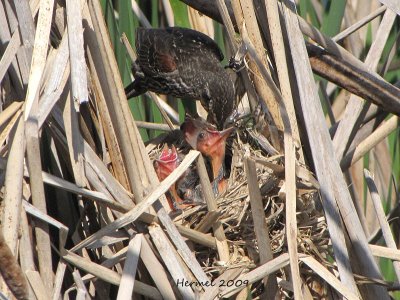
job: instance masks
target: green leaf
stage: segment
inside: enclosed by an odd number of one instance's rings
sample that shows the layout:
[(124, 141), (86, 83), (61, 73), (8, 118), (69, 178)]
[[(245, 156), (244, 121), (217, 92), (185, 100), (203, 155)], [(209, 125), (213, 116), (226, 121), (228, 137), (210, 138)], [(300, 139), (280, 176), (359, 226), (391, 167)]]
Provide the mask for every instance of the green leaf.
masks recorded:
[(321, 31), (329, 36), (333, 36), (340, 32), (340, 29), (344, 15), (347, 0), (336, 0), (334, 1), (330, 1), (330, 4), (329, 11), (324, 18), (323, 22), (322, 23)]
[(174, 16), (175, 26), (190, 28), (190, 24), (189, 20), (188, 15), (187, 5), (178, 0), (170, 0), (170, 3), (174, 13)]

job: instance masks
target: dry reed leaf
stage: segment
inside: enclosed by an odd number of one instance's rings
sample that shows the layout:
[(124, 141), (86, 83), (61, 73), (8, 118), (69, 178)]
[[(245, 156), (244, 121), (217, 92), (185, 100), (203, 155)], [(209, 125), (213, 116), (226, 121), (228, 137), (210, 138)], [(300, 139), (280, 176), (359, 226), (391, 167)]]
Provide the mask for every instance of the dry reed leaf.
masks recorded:
[(399, 261), (400, 261), (400, 250), (377, 245), (370, 244), (370, 249), (374, 256), (387, 258), (392, 260)]
[(17, 247), (18, 233), (22, 201), (22, 184), (23, 178), (24, 156), (25, 149), (24, 126), (22, 115), (19, 119), (18, 124), (13, 137), (11, 135), (12, 141), (7, 161), (12, 162), (7, 164), (4, 187), (5, 187), (3, 202), (4, 207), (2, 214), (2, 220), (1, 224), (5, 240), (7, 244), (15, 255), (17, 252)]
[[(292, 131), (292, 136), (298, 145), (300, 143), (300, 139), (296, 116), (295, 113), (293, 97), (290, 85), (290, 80), (288, 66), (285, 53), (286, 53), (280, 19), (277, 1), (265, 1), (265, 11), (267, 16), (270, 38), (271, 38), (272, 48), (276, 64), (276, 70), (279, 80), (282, 96), (290, 123), (290, 127)], [(304, 162), (303, 152), (300, 150), (301, 161)]]
[[(202, 188), (204, 199), (206, 201), (208, 212), (218, 211), (218, 206), (215, 200), (211, 185), (209, 181), (208, 175), (204, 160), (202, 156), (199, 156), (197, 163), (198, 172), (200, 179), (200, 181)], [(219, 260), (225, 263), (229, 261), (229, 249), (224, 231), (221, 222), (217, 221), (213, 224), (214, 237), (216, 238), (216, 245), (218, 250), (219, 256)]]
[(29, 270), (25, 272), (25, 273), (29, 283), (34, 293), (35, 297), (39, 300), (50, 299), (50, 296), (48, 292), (52, 290), (48, 289), (47, 289), (38, 271)]
[(26, 101), (24, 115), (25, 113), (25, 120), (27, 120), (31, 112), (32, 104), (36, 101), (41, 80), (43, 72), (45, 66), (48, 43), (48, 39), (50, 31), (52, 16), (54, 1), (50, 0), (44, 0), (40, 2), (39, 15), (35, 38), (33, 54), (32, 55), (32, 63), (29, 78), (29, 83), (26, 96)]
[[(72, 264), (78, 268), (92, 274), (101, 279), (105, 281), (115, 285), (119, 285), (121, 277), (121, 275), (107, 268), (92, 262), (73, 253), (69, 251), (65, 251), (67, 252), (62, 256), (68, 263)], [(161, 296), (156, 288), (135, 280), (135, 285), (134, 292), (151, 298), (152, 299), (162, 299)]]
[(258, 69), (271, 91), (273, 91), (275, 100), (279, 107), (281, 120), (282, 120), (284, 128), (284, 139), (285, 161), (285, 184), (288, 186), (285, 194), (286, 202), (286, 220), (288, 245), (291, 264), (290, 262), (292, 281), (294, 288), (294, 293), (296, 297), (302, 297), (300, 273), (297, 261), (298, 261), (297, 246), (297, 232), (296, 209), (296, 175), (296, 162), (295, 149), (292, 136), (292, 131), (289, 117), (280, 92), (274, 84), (272, 78), (269, 76), (268, 71), (262, 63), (260, 58), (254, 49), (252, 44), (245, 33), (243, 33), (243, 40), (248, 50), (251, 57), (256, 64)]
[(343, 39), (355, 32), (365, 25), (369, 23), (369, 22), (382, 14), (386, 11), (386, 6), (382, 6), (377, 9), (361, 19), (350, 26), (336, 35), (331, 39), (335, 42), (338, 42)]
[(84, 147), (84, 140), (81, 134), (79, 123), (79, 118), (78, 111), (76, 107), (74, 96), (73, 96), (72, 92), (67, 95), (65, 104), (63, 112), (64, 128), (67, 140), (68, 150), (69, 154), (75, 181), (78, 186), (83, 187), (86, 185), (85, 180), (84, 167), (83, 163)]
[[(10, 42), (11, 38), (12, 39), (10, 31), (10, 25), (16, 23), (15, 20), (10, 20), (13, 16), (11, 13), (9, 21), (6, 16), (6, 9), (8, 15), (7, 3), (0, 3), (0, 32), (4, 43), (9, 42), (8, 49), (4, 52), (9, 52), (9, 54), (3, 53), (0, 63), (2, 66), (1, 72), (6, 72), (5, 66), (10, 64), (10, 70), (9, 74), (11, 79), (15, 85), (16, 92), (19, 97), (22, 97), (22, 92), (23, 88), (21, 75), (19, 71), (17, 58), (15, 60), (15, 52), (18, 50), (16, 44), (20, 45), (20, 36), (18, 31), (13, 34), (14, 41)], [(11, 59), (10, 52), (13, 52), (14, 54), (11, 61), (7, 62), (6, 60)], [(4, 74), (0, 77), (2, 82)], [(14, 46), (10, 48), (13, 44)]]
[(112, 223), (109, 224), (101, 229), (100, 230), (71, 249), (71, 251), (76, 251), (80, 249), (89, 245), (104, 235), (112, 232), (134, 221), (153, 203), (167, 191), (170, 187), (185, 171), (190, 164), (196, 159), (199, 154), (199, 152), (192, 150), (185, 158), (179, 166), (156, 188), (141, 202), (126, 214), (122, 216)]
[[(4, 145), (4, 147), (8, 147), (6, 145), (7, 138), (8, 139), (11, 134), (11, 132), (19, 122), (22, 111), (20, 108), (12, 117), (8, 122), (3, 122), (3, 124), (0, 128), (1, 128), (0, 139), (0, 145)], [(18, 102), (21, 104), (22, 104), (22, 102)], [(0, 114), (0, 118), (2, 117)]]
[(374, 148), (377, 144), (383, 140), (398, 127), (399, 118), (396, 116), (392, 116), (390, 119), (384, 122), (370, 135), (364, 140), (357, 145), (355, 149), (348, 153), (343, 158), (340, 163), (342, 170), (344, 170), (359, 160), (369, 151)]
[(66, 2), (66, 12), (68, 31), (68, 41), (70, 58), (71, 78), (70, 76), (71, 84), (72, 97), (75, 109), (79, 112), (79, 107), (78, 103), (81, 104), (88, 102), (88, 92), (86, 68), (86, 62), (84, 53), (83, 34), (81, 8), (81, 0), (71, 0)]
[[(20, 225), (21, 237), (19, 243), (19, 260), (21, 268), (26, 273), (28, 270), (33, 271), (35, 270), (34, 249), (31, 239), (30, 230), (30, 226), (28, 222), (28, 218), (26, 212), (22, 208), (21, 213), (21, 218)], [(34, 295), (33, 294), (32, 286), (28, 285), (30, 295)]]
[(131, 298), (135, 281), (136, 271), (137, 273), (137, 267), (141, 250), (143, 235), (138, 233), (129, 243), (125, 261), (124, 270), (122, 273), (121, 279), (118, 291), (117, 300), (122, 300), (126, 299)]
[[(252, 213), (254, 226), (260, 258), (260, 264), (264, 264), (273, 259), (273, 257), (269, 235), (269, 229), (266, 220), (262, 204), (262, 196), (258, 184), (256, 166), (255, 162), (250, 158), (246, 157), (245, 162), (249, 191), (250, 201), (252, 209)], [(271, 274), (270, 276), (264, 279), (264, 285), (265, 291), (268, 291), (266, 297), (269, 299), (274, 299), (277, 293), (277, 283), (275, 274)]]
[(155, 246), (168, 270), (172, 277), (174, 282), (181, 294), (184, 299), (195, 299), (195, 295), (191, 287), (186, 284), (192, 282), (191, 278), (189, 277), (184, 265), (183, 265), (181, 260), (178, 259), (178, 254), (171, 244), (168, 240), (167, 237), (161, 228), (157, 225), (149, 226), (149, 233)]
[[(367, 169), (364, 169), (364, 174), (371, 197), (375, 210), (380, 226), (382, 230), (383, 237), (387, 246), (392, 249), (398, 249), (395, 241), (389, 224), (386, 218), (384, 210), (382, 206), (382, 201), (378, 193), (378, 191), (371, 174)], [(400, 262), (394, 260), (393, 267), (395, 272), (398, 279), (400, 279)]]
[[(148, 179), (144, 171), (143, 162), (145, 158), (141, 156), (138, 143), (137, 138), (135, 132), (135, 125), (124, 94), (122, 83), (119, 76), (113, 76), (113, 74), (118, 74), (118, 67), (114, 57), (112, 47), (109, 39), (103, 39), (108, 35), (99, 3), (95, 2), (90, 2), (88, 12), (93, 23), (94, 31), (94, 35), (87, 39), (89, 48), (93, 58), (99, 78), (106, 100), (112, 102), (107, 104), (109, 108), (111, 117), (122, 152), (131, 187), (137, 204), (141, 201), (143, 193), (143, 187), (148, 185)], [(84, 14), (84, 17), (90, 18)]]
[(239, 276), (236, 280), (242, 283), (239, 287), (235, 286), (229, 287), (222, 289), (218, 296), (221, 297), (227, 297), (235, 293), (249, 285), (273, 273), (289, 264), (289, 254), (285, 253), (260, 266), (245, 274)]
[(388, 7), (395, 12), (396, 12), (396, 14), (400, 15), (400, 4), (395, 0), (379, 0), (380, 2)]
[[(326, 158), (322, 155), (326, 150), (318, 149), (323, 145), (331, 143), (327, 130), (321, 108), (312, 104), (313, 103), (318, 103), (318, 96), (314, 88), (315, 86), (310, 67), (306, 62), (301, 62), (297, 57), (306, 57), (306, 52), (303, 39), (300, 32), (297, 21), (297, 16), (286, 7), (282, 7), (288, 34), (290, 47), (297, 79), (297, 85), (299, 88), (299, 94), (302, 107), (307, 107), (307, 109), (303, 109), (303, 114), (308, 132), (308, 138), (311, 148), (317, 176), (321, 187), (324, 191), (322, 198), (328, 224), (335, 254), (339, 257), (338, 262), (338, 269), (342, 279), (352, 290), (356, 289), (355, 282), (352, 273), (344, 239), (343, 229), (339, 228), (341, 223), (338, 209), (337, 208), (332, 183), (325, 172), (329, 169), (326, 165)], [(313, 128), (321, 129), (325, 127), (325, 131), (317, 134)], [(314, 99), (311, 103), (306, 103), (307, 99)], [(320, 116), (319, 120), (315, 116)], [(316, 125), (311, 123), (317, 122)], [(292, 2), (292, 9), (294, 7)], [(330, 203), (328, 207), (327, 203)]]
[(84, 145), (85, 160), (97, 175), (99, 179), (107, 188), (107, 189), (115, 199), (123, 205), (127, 207), (132, 207), (133, 203), (132, 195), (116, 180), (96, 154), (86, 142)]
[(6, 49), (6, 50), (2, 56), (0, 62), (0, 82), (2, 82), (4, 77), (4, 76), (9, 68), (10, 65), (15, 58), (15, 56), (21, 44), (20, 37), (18, 29), (16, 32), (14, 32), (12, 37)]
[(46, 83), (44, 91), (40, 98), (40, 103), (38, 115), (39, 128), (41, 128), (43, 124), (57, 102), (59, 100), (69, 78), (70, 72), (68, 61), (69, 54), (68, 45), (67, 32), (65, 32), (60, 43), (59, 47), (57, 48), (55, 56), (52, 64), (47, 64), (46, 67), (51, 70), (47, 70), (48, 75), (46, 79)]
[(306, 264), (313, 270), (322, 278), (334, 288), (342, 295), (347, 299), (360, 299), (359, 296), (340, 281), (330, 272), (320, 264), (314, 258), (310, 256), (301, 256), (300, 259), (302, 261)]
[[(267, 3), (269, 10), (256, 12), (260, 24), (255, 23), (255, 12), (251, 2), (232, 2), (238, 23), (246, 22), (247, 27), (240, 28), (245, 42), (236, 56), (240, 56), (245, 45), (251, 45), (247, 56), (259, 74), (254, 78), (272, 92), (284, 122), (285, 133), (260, 127), (252, 129), (243, 127), (234, 138), (232, 166), (227, 191), (214, 198), (203, 162), (198, 163), (207, 204), (186, 210), (178, 217), (171, 216), (163, 194), (198, 155), (194, 154), (179, 171), (162, 183), (158, 182), (150, 157), (156, 157), (164, 138), (160, 138), (146, 148), (136, 126), (140, 124), (150, 127), (147, 123), (134, 122), (127, 107), (106, 27), (97, 1), (83, 2), (72, 9), (83, 9), (82, 18), (76, 14), (76, 24), (83, 24), (87, 58), (81, 66), (87, 68), (90, 73), (88, 115), (82, 114), (93, 126), (79, 128), (73, 97), (69, 97), (64, 118), (58, 101), (77, 91), (66, 84), (70, 71), (68, 61), (69, 53), (62, 15), (69, 14), (58, 2), (54, 25), (64, 37), (58, 47), (42, 54), (46, 62), (32, 71), (39, 74), (42, 82), (30, 84), (31, 115), (35, 114), (40, 89), (39, 122), (27, 126), (31, 139), (28, 144), (30, 172), (34, 161), (34, 172), (23, 177), (23, 152), (15, 157), (18, 137), (16, 126), (19, 108), (15, 103), (0, 116), (0, 125), (9, 125), (0, 135), (10, 142), (1, 146), (0, 168), (6, 169), (4, 155), (20, 164), (13, 170), (7, 165), (6, 183), (8, 200), (17, 198), (17, 206), (25, 199), (42, 197), (43, 183), (54, 186), (57, 203), (54, 208), (60, 211), (60, 223), (52, 213), (39, 212), (40, 205), (33, 206), (25, 204), (27, 210), (46, 222), (58, 226), (66, 234), (66, 225), (75, 228), (70, 236), (75, 249), (81, 249), (81, 256), (61, 250), (63, 257), (58, 265), (52, 294), (42, 297), (55, 299), (72, 296), (83, 299), (95, 295), (101, 298), (109, 297), (109, 284), (120, 285), (120, 291), (131, 295), (132, 284), (136, 293), (155, 299), (173, 299), (180, 295), (175, 285), (178, 280), (217, 284), (202, 291), (188, 287), (181, 287), (184, 296), (208, 299), (236, 294), (236, 298), (273, 296), (270, 288), (262, 295), (262, 279), (268, 276), (279, 283), (279, 295), (310, 299), (318, 289), (325, 292), (329, 283), (347, 297), (353, 298), (357, 288), (346, 255), (350, 248), (341, 243), (344, 238), (338, 211), (332, 210), (327, 213), (328, 227), (323, 216), (313, 205), (320, 187), (323, 192), (325, 209), (339, 205), (352, 240), (356, 245), (356, 257), (363, 257), (370, 273), (354, 268), (354, 273), (361, 273), (365, 278), (356, 277), (357, 283), (377, 277), (370, 253), (396, 258), (398, 251), (369, 245), (364, 241), (354, 207), (344, 204), (350, 199), (340, 169), (324, 155), (313, 154), (319, 182), (313, 176), (295, 151), (298, 138), (290, 135), (298, 121), (286, 113), (292, 97), (284, 70), (292, 67), (281, 52), (293, 53), (297, 78), (291, 77), (291, 83), (300, 87), (300, 97), (316, 103), (314, 84), (308, 64), (299, 62), (299, 57), (306, 57), (304, 38), (298, 27), (312, 36), (327, 49), (328, 58), (339, 52), (352, 68), (364, 72), (383, 90), (391, 86), (374, 72), (366, 70), (365, 65), (331, 40), (321, 35), (297, 16), (288, 12), (283, 3)], [(20, 266), (30, 277), (30, 283), (39, 282), (35, 289), (38, 293), (53, 281), (42, 281), (44, 258), (39, 256), (40, 273), (35, 271), (37, 266), (36, 240), (29, 237), (35, 217), (28, 220), (25, 211), (8, 203), (6, 209), (9, 216), (11, 210), (18, 211), (11, 219), (13, 230), (9, 234), (17, 241), (18, 225), (23, 229), (19, 249)], [(123, 271), (124, 260), (133, 257), (136, 263), (140, 255), (128, 256), (125, 239), (148, 228), (151, 223), (152, 236), (157, 242), (142, 236), (140, 256), (143, 263), (133, 267), (140, 281), (148, 273), (153, 286), (129, 279), (129, 285), (123, 283), (127, 273)], [(311, 110), (306, 123), (315, 118), (308, 133), (311, 146), (318, 145), (315, 151), (333, 153), (326, 126), (320, 126), (324, 115), (306, 101), (301, 105)], [(8, 79), (17, 91), (18, 84), (28, 80), (26, 68), (20, 71), (15, 66), (24, 66), (24, 59), (31, 54), (28, 45), (21, 45), (20, 51), (12, 48), (5, 49), (15, 54), (7, 58)], [(361, 154), (397, 127), (394, 117), (375, 132), (376, 140), (360, 143), (373, 122), (363, 126), (350, 148)], [(233, 51), (238, 49), (231, 17), (233, 8), (220, 0), (210, 5), (221, 11)], [(269, 40), (267, 32), (272, 31), (274, 57), (270, 61), (261, 63), (246, 35), (246, 28), (262, 57), (266, 54), (261, 38)], [(29, 11), (26, 0), (18, 4), (16, 15), (0, 21), (6, 25), (15, 35), (18, 19)], [(373, 298), (384, 290), (375, 286), (386, 282), (378, 280), (372, 285), (359, 285), (360, 294)], [(248, 72), (246, 68), (241, 71), (253, 110), (257, 99)], [(381, 12), (382, 7), (344, 32), (340, 38), (372, 19)], [(253, 285), (233, 286), (220, 290), (221, 280), (237, 283), (248, 279)], [(358, 11), (346, 10), (344, 26), (354, 23)], [(55, 166), (40, 166), (39, 157), (49, 153)], [(328, 106), (336, 86), (330, 84), (323, 88)], [(62, 291), (64, 277), (72, 274), (76, 283)], [(289, 35), (290, 45), (279, 45), (282, 32)], [(82, 154), (80, 170), (76, 171), (70, 164)], [(39, 10), (39, 0), (29, 2), (33, 15)], [(280, 91), (272, 81), (266, 67), (271, 67), (272, 76), (279, 79)], [(88, 273), (81, 277), (78, 272), (67, 269), (67, 263)], [(29, 38), (33, 27), (22, 28), (20, 34)], [(244, 168), (244, 152), (252, 162), (252, 168)], [(285, 146), (285, 155), (267, 155), (279, 153), (282, 138)], [(392, 55), (384, 58), (385, 71), (391, 62)], [(397, 88), (387, 89), (391, 97), (396, 98)], [(42, 147), (43, 153), (37, 149), (40, 128)], [(22, 192), (9, 191), (17, 185), (22, 185)], [(268, 245), (271, 252), (268, 259), (264, 256)], [(268, 30), (263, 18), (267, 18), (272, 29)], [(70, 147), (77, 140), (81, 142), (81, 147)], [(279, 13), (287, 19), (279, 25)], [(272, 132), (275, 148), (269, 145)], [(0, 1), (0, 17), (5, 10)], [(81, 50), (77, 60), (85, 59)], [(315, 12), (320, 13), (324, 10), (320, 5)], [(10, 174), (16, 175), (15, 181), (10, 181)], [(298, 260), (309, 263), (298, 266)], [(70, 177), (75, 170), (75, 183)], [(152, 128), (161, 128), (159, 124), (152, 124)], [(132, 240), (131, 247), (140, 245)], [(350, 48), (356, 52), (360, 45)], [(332, 125), (336, 120), (331, 112)], [(8, 31), (8, 41), (13, 39)], [(5, 177), (0, 172), (0, 182)], [(253, 2), (259, 6), (262, 0)]]
[[(339, 161), (344, 157), (346, 148), (346, 147), (351, 139), (350, 133), (355, 129), (356, 123), (363, 110), (366, 112), (369, 108), (370, 105), (364, 106), (364, 101), (355, 96), (351, 96), (343, 117), (336, 131), (333, 141), (335, 148), (335, 154)], [(392, 26), (397, 15), (390, 10), (387, 10), (384, 15), (377, 34), (377, 37), (372, 44), (365, 61), (366, 64), (369, 69), (375, 70), (381, 56), (386, 41), (389, 35), (390, 29)]]
[(28, 82), (31, 65), (32, 55), (35, 39), (35, 25), (34, 21), (28, 1), (17, 1), (15, 4), (14, 2), (16, 14), (18, 21), (18, 27), (15, 23), (15, 28), (12, 28), (13, 31), (19, 28), (21, 37), (21, 47), (18, 52), (17, 57), (18, 63), (23, 84), (28, 86)]
[(73, 278), (75, 283), (77, 293), (76, 298), (78, 300), (86, 300), (90, 299), (89, 294), (86, 288), (80, 275), (78, 270), (74, 270), (72, 273)]
[(92, 191), (78, 186), (63, 179), (47, 173), (42, 172), (43, 180), (45, 183), (58, 188), (78, 195), (83, 196), (98, 202), (118, 211), (123, 212), (129, 210), (130, 206), (121, 205), (115, 201), (110, 197), (98, 191)]
[(149, 244), (149, 243), (143, 235), (142, 240), (142, 251), (140, 252), (140, 256), (147, 269), (150, 274), (163, 298), (164, 299), (174, 299), (175, 297), (174, 292), (170, 284), (167, 273), (162, 264), (160, 263)]
[(4, 110), (0, 113), (0, 127), (6, 126), (4, 125), (19, 112), (23, 104), (23, 102), (13, 102)]
[(65, 262), (61, 261), (58, 264), (56, 274), (55, 273), (54, 286), (52, 296), (52, 298), (50, 299), (54, 300), (59, 299), (59, 298), (61, 295), (62, 286), (64, 279), (65, 273), (67, 266)]
[(60, 249), (64, 248), (67, 238), (68, 233), (68, 229), (65, 225), (44, 213), (37, 208), (26, 201), (23, 201), (23, 206), (26, 212), (27, 213), (33, 216), (42, 221), (54, 226), (55, 227), (59, 230), (59, 247)]
[(204, 294), (202, 295), (201, 299), (206, 300), (211, 300), (216, 298), (220, 292), (221, 285), (222, 285), (230, 280), (234, 280), (240, 275), (243, 270), (242, 268), (232, 268), (234, 269), (229, 269), (224, 272), (217, 278), (212, 282), (212, 286), (206, 289)]
[[(24, 118), (26, 122), (25, 127), (25, 131), (29, 172), (31, 179), (30, 183), (32, 192), (32, 203), (46, 214), (46, 207), (43, 182), (41, 176), (42, 168), (40, 158), (38, 131), (39, 129), (37, 121), (38, 103), (38, 95), (47, 56), (48, 39), (50, 31), (54, 1), (46, 1), (41, 1), (33, 51), (31, 68), (29, 78), (29, 83), (25, 101)], [(38, 249), (38, 257), (40, 274), (46, 287), (51, 290), (53, 283), (53, 275), (51, 263), (51, 258), (50, 239), (48, 231), (48, 226), (43, 223), (38, 223), (35, 229)]]
[(105, 140), (108, 146), (109, 153), (111, 162), (115, 176), (118, 181), (125, 189), (129, 189), (129, 185), (127, 176), (120, 147), (118, 143), (115, 131), (106, 102), (104, 95), (101, 88), (99, 79), (96, 71), (95, 70), (94, 63), (89, 51), (88, 56), (89, 64), (89, 68), (92, 80), (92, 90), (96, 97), (97, 101), (97, 108), (99, 112), (99, 118), (103, 128), (104, 132)]

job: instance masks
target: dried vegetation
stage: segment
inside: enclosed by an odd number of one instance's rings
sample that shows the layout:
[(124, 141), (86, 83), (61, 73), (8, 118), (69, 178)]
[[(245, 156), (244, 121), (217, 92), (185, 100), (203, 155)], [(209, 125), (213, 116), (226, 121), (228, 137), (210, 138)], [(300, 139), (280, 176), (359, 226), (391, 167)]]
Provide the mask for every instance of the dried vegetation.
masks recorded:
[[(383, 79), (376, 71), (390, 31), (400, 10), (399, 5), (392, 1), (381, 1), (392, 8), (379, 7), (331, 40), (297, 15), (292, 1), (183, 1), (194, 7), (190, 12), (192, 26), (200, 31), (208, 27), (195, 8), (225, 24), (228, 49), (239, 59), (244, 58), (244, 67), (238, 72), (247, 95), (238, 107), (248, 106), (253, 117), (253, 122), (239, 121), (239, 128), (232, 141), (232, 160), (227, 191), (214, 198), (202, 156), (192, 149), (176, 170), (162, 182), (158, 181), (152, 162), (163, 147), (163, 139), (158, 137), (145, 145), (137, 125), (164, 130), (166, 126), (135, 121), (128, 106), (99, 2), (95, 0), (41, 1), (7, 1), (0, 1), (0, 39), (2, 43), (0, 64), (1, 100), (0, 127), (0, 194), (1, 202), (0, 269), (3, 279), (0, 290), (11, 298), (11, 292), (19, 299), (82, 299), (92, 297), (99, 299), (129, 299), (134, 292), (134, 299), (213, 299), (217, 297), (233, 297), (237, 299), (270, 299), (292, 297), (299, 299), (389, 299), (388, 287), (397, 288), (383, 279), (375, 257), (392, 258), (396, 276), (400, 280), (400, 253), (383, 210), (378, 191), (369, 172), (365, 171), (377, 218), (370, 211), (365, 215), (359, 199), (362, 188), (362, 167), (354, 165), (369, 151), (382, 151), (382, 157), (375, 157), (380, 186), (392, 186), (384, 171), (391, 166), (388, 148), (384, 141), (390, 133), (398, 129), (398, 114), (400, 110), (400, 90)], [(193, 164), (197, 164), (206, 203), (179, 212), (171, 212), (165, 197), (169, 187)], [(351, 34), (375, 19), (378, 30), (364, 62), (357, 58), (361, 51), (340, 46), (337, 41), (354, 38)], [(176, 114), (164, 110), (165, 102), (151, 93), (171, 129), (176, 125)], [(316, 85), (311, 69), (335, 83)], [(392, 56), (384, 57), (385, 64), (379, 73), (390, 68)], [(163, 1), (168, 21), (172, 22), (167, 1)], [(135, 2), (134, 9), (142, 23), (146, 24)], [(375, 218), (382, 229), (373, 233)], [(328, 112), (328, 122), (321, 108), (321, 101)], [(386, 246), (377, 245), (382, 235)], [(398, 214), (396, 204), (390, 218)]]

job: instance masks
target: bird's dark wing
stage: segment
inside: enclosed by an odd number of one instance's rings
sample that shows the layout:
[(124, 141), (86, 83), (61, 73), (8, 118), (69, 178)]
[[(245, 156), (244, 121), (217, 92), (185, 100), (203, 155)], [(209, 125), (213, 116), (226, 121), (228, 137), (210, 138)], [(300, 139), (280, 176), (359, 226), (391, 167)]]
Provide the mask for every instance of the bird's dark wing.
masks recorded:
[(154, 29), (138, 28), (136, 34), (136, 46), (138, 57), (138, 64), (146, 75), (155, 76), (161, 73), (171, 73), (177, 70), (179, 66), (185, 68), (182, 64), (195, 65), (202, 65), (203, 68), (215, 68), (214, 60), (216, 62), (223, 60), (223, 55), (220, 49), (213, 39), (204, 34), (194, 30), (180, 27), (171, 27), (164, 29)]
[(221, 61), (224, 59), (224, 55), (215, 41), (207, 35), (197, 31), (191, 29), (179, 27), (169, 27), (165, 29), (168, 33), (172, 34), (175, 38), (174, 39), (176, 47), (183, 49), (191, 49), (195, 51), (207, 52), (208, 54), (213, 56), (219, 60), (217, 61)]
[(169, 34), (166, 34), (165, 30), (157, 29), (152, 29), (138, 28), (136, 36), (136, 46), (138, 58), (138, 64), (146, 75), (156, 75), (162, 73), (169, 73), (174, 72), (177, 68), (177, 60), (176, 55), (170, 45), (173, 43), (173, 36)]

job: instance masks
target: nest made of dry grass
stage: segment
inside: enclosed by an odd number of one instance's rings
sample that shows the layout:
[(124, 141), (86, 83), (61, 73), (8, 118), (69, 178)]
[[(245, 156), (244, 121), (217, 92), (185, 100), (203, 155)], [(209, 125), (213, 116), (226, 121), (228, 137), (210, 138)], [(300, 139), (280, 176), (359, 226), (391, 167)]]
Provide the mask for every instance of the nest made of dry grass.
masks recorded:
[[(1, 87), (0, 140), (0, 195), (2, 212), (0, 238), (0, 291), (10, 297), (12, 293), (20, 299), (117, 298), (180, 299), (235, 297), (239, 299), (291, 298), (364, 299), (390, 298), (386, 287), (399, 288), (382, 280), (375, 257), (385, 257), (397, 261), (400, 257), (371, 175), (365, 171), (378, 220), (388, 247), (376, 245), (380, 231), (368, 241), (361, 210), (356, 209), (343, 173), (366, 153), (398, 127), (397, 115), (382, 123), (388, 112), (400, 113), (400, 90), (373, 71), (379, 61), (368, 61), (368, 68), (340, 45), (303, 20), (292, 6), (293, 1), (263, 1), (267, 9), (255, 9), (252, 1), (217, 1), (216, 16), (226, 27), (232, 50), (244, 59), (241, 75), (252, 112), (262, 103), (262, 121), (269, 125), (261, 128), (260, 123), (241, 129), (232, 144), (232, 163), (227, 191), (216, 198), (208, 197), (205, 205), (186, 209), (178, 216), (170, 214), (164, 193), (195, 162), (201, 176), (204, 162), (197, 151), (189, 151), (179, 167), (161, 183), (157, 179), (151, 160), (160, 150), (146, 150), (138, 125), (167, 131), (175, 126), (163, 109), (162, 102), (153, 93), (148, 94), (159, 106), (167, 125), (135, 121), (127, 103), (116, 60), (99, 1), (0, 1), (0, 9), (6, 12), (0, 27), (3, 46), (0, 62)], [(375, 108), (352, 96), (337, 127), (334, 141), (330, 136), (310, 66), (319, 74), (373, 103)], [(390, 32), (396, 14), (383, 6), (378, 12), (363, 18), (366, 23), (385, 12), (378, 31)], [(374, 39), (369, 57), (380, 57), (388, 36), (381, 34)], [(362, 113), (366, 107), (387, 111), (382, 115), (372, 113), (365, 121)], [(234, 22), (244, 26), (238, 26), (241, 44), (236, 39)], [(313, 40), (319, 47), (304, 40), (304, 35)], [(188, 1), (196, 7), (205, 1)], [(330, 125), (335, 123), (335, 115), (330, 113)], [(221, 281), (232, 282), (231, 286), (220, 286)], [(351, 144), (355, 147), (350, 152), (343, 146)], [(352, 29), (359, 29), (363, 22), (357, 22)], [(357, 140), (350, 137), (350, 132), (357, 132)], [(386, 147), (381, 157), (390, 157)], [(399, 275), (399, 264), (394, 262), (393, 266)], [(339, 73), (342, 82), (331, 76)], [(309, 171), (311, 164), (318, 180)], [(398, 214), (398, 204), (390, 215)], [(342, 66), (350, 75), (335, 67)], [(326, 100), (328, 112), (333, 107)], [(160, 141), (155, 149), (163, 148)]]
[[(248, 177), (245, 170), (245, 159), (250, 159), (256, 161), (257, 178), (253, 178), (258, 184), (265, 216), (265, 225), (268, 230), (271, 250), (275, 257), (288, 251), (286, 240), (286, 222), (285, 197), (282, 187), (284, 183), (284, 162), (282, 154), (272, 155), (267, 153), (248, 132), (246, 128), (242, 128), (235, 134), (235, 138), (230, 140), (232, 151), (232, 162), (226, 191), (215, 198), (218, 208), (216, 212), (218, 216), (216, 222), (221, 222), (229, 247), (229, 261), (221, 261), (217, 250), (193, 242), (191, 247), (204, 271), (213, 280), (222, 275), (226, 270), (238, 268), (242, 269), (243, 274), (252, 270), (260, 263), (260, 255), (255, 232), (248, 187)], [(334, 258), (332, 252), (327, 224), (322, 211), (318, 193), (313, 176), (303, 164), (302, 169), (310, 174), (310, 181), (298, 177), (299, 189), (297, 200), (298, 252), (315, 257), (320, 263), (332, 269), (336, 268), (331, 262)], [(174, 223), (197, 230), (208, 216), (207, 204), (199, 205), (181, 210), (176, 213), (172, 212)], [(317, 281), (315, 275), (307, 266), (301, 265), (301, 272), (307, 274), (304, 280), (312, 285), (319, 284), (319, 288), (312, 291), (320, 296), (327, 291), (320, 287), (322, 281)], [(160, 156), (162, 150), (166, 144), (160, 143), (152, 146), (149, 155), (153, 160)], [(253, 289), (252, 296), (256, 299), (262, 294), (263, 290), (258, 283)], [(282, 269), (279, 278), (287, 280), (291, 276)], [(282, 289), (282, 296), (287, 292)], [(188, 151), (184, 145), (184, 152)], [(256, 129), (249, 128), (252, 132)]]

